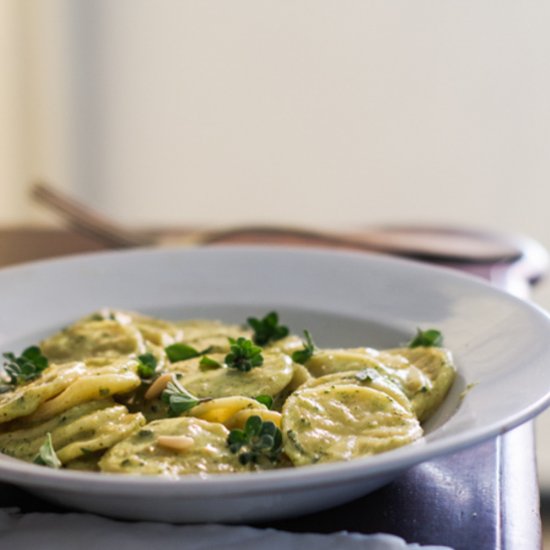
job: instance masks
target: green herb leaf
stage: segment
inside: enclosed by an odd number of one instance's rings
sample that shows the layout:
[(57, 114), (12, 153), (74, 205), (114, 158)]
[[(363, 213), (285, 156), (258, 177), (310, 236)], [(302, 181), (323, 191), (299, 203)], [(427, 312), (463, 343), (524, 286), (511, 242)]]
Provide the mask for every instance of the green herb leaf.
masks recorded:
[(249, 438), (260, 435), (261, 428), (263, 423), (260, 417), (255, 415), (248, 418), (244, 428), (245, 435)]
[(263, 422), (259, 416), (254, 415), (248, 419), (243, 430), (239, 429), (231, 430), (227, 439), (227, 443), (231, 452), (235, 454), (239, 452), (239, 461), (244, 465), (251, 463), (256, 464), (263, 458), (274, 462), (279, 459), (282, 449), (282, 436), (281, 432), (274, 423), (269, 421)]
[(196, 406), (200, 403), (211, 400), (211, 398), (198, 398), (190, 393), (174, 379), (168, 383), (166, 388), (161, 395), (161, 400), (165, 403), (169, 405), (171, 416), (178, 416), (182, 413), (187, 411)]
[(208, 353), (212, 351), (212, 347), (211, 346), (201, 351), (189, 345), (182, 343), (175, 343), (165, 348), (165, 352), (166, 352), (170, 362), (175, 362), (182, 361), (201, 356)]
[(236, 340), (229, 337), (230, 346), (230, 353), (226, 355), (225, 362), (228, 367), (237, 369), (243, 372), (248, 372), (253, 368), (261, 366), (263, 363), (262, 348), (255, 345), (252, 341), (242, 337), (240, 337)]
[(223, 367), (223, 365), (217, 361), (216, 361), (212, 359), (207, 356), (203, 356), (200, 361), (199, 366), (201, 370), (209, 370), (221, 368)]
[(168, 357), (171, 362), (176, 362), (185, 360), (200, 356), (200, 352), (191, 346), (181, 343), (175, 343), (165, 348), (165, 353), (166, 351)]
[(255, 400), (264, 405), (269, 409), (271, 409), (273, 405), (273, 398), (269, 395), (259, 395), (254, 398)]
[(316, 349), (317, 349), (310, 334), (308, 330), (304, 330), (305, 340), (303, 349), (295, 351), (292, 355), (292, 359), (295, 363), (304, 364), (312, 357)]
[(44, 369), (48, 368), (48, 359), (42, 353), (38, 346), (32, 346), (25, 349), (19, 357), (10, 352), (3, 354), (4, 360), (3, 369), (10, 385), (19, 385), (39, 377)]
[(33, 460), (34, 463), (58, 469), (63, 465), (57, 456), (53, 447), (51, 433), (48, 432), (46, 436), (46, 441), (42, 445), (39, 450), (39, 452)]
[(408, 343), (408, 348), (425, 347), (440, 347), (443, 342), (443, 337), (440, 331), (436, 329), (430, 329), (423, 331), (418, 327), (416, 336)]
[(143, 379), (149, 379), (154, 375), (158, 362), (155, 356), (151, 353), (147, 353), (138, 356), (139, 364), (137, 369), (139, 376)]
[(264, 346), (270, 342), (279, 340), (285, 337), (289, 334), (289, 330), (287, 326), (279, 325), (279, 320), (277, 312), (273, 311), (267, 314), (264, 318), (258, 319), (251, 317), (247, 319), (247, 322), (254, 331), (253, 342), (258, 345)]
[(227, 443), (232, 453), (236, 453), (248, 442), (248, 438), (244, 431), (240, 429), (232, 429), (228, 437)]

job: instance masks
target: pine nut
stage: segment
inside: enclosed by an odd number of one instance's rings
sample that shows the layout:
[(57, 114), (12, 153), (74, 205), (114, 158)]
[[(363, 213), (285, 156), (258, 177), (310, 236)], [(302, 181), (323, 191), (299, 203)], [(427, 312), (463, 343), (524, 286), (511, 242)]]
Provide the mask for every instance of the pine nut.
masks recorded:
[(189, 449), (194, 445), (194, 441), (191, 437), (185, 436), (158, 436), (157, 441), (157, 445), (163, 447), (167, 449), (178, 451), (184, 451)]
[(145, 400), (151, 400), (155, 398), (161, 394), (172, 379), (173, 374), (169, 373), (165, 373), (158, 377), (147, 390), (144, 396)]

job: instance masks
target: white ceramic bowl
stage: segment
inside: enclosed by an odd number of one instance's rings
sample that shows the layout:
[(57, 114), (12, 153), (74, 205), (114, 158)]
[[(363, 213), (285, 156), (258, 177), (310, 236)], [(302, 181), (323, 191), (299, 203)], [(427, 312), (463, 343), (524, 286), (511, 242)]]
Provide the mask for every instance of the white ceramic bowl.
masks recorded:
[[(179, 480), (55, 470), (0, 456), (0, 479), (12, 482), (53, 501), (77, 508), (122, 518), (195, 522), (237, 522), (279, 518), (323, 509), (356, 498), (383, 485), (414, 464), (470, 446), (512, 428), (539, 413), (550, 401), (550, 320), (544, 312), (471, 277), (407, 261), (367, 254), (256, 247), (222, 247), (191, 250), (171, 249), (105, 253), (37, 263), (5, 269), (0, 272), (0, 351), (17, 351), (78, 318), (103, 306), (131, 309), (168, 318), (212, 317), (235, 322), (275, 309), (295, 333), (309, 328), (319, 345), (391, 347), (407, 341), (418, 328), (439, 327), (458, 364), (458, 378), (442, 408), (426, 425), (426, 436), (418, 443), (379, 455), (346, 462), (258, 473), (211, 476), (207, 480), (193, 475)], [(470, 383), (474, 385), (462, 399), (461, 394)]]

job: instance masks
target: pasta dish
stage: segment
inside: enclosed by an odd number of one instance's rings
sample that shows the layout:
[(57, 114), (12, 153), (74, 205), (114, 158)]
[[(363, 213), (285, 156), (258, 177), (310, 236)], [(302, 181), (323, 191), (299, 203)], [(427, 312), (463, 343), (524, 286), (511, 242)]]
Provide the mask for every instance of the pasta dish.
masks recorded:
[(292, 334), (273, 311), (261, 318), (249, 318), (244, 326), (213, 320), (167, 321), (132, 312), (106, 309), (79, 320), (18, 355), (11, 352), (4, 353), (0, 390), (0, 451), (9, 456), (48, 467), (113, 473), (146, 474), (173, 476), (257, 471), (347, 460), (388, 451), (416, 441), (423, 436), (422, 424), (438, 409), (453, 382), (455, 369), (450, 351), (442, 347), (442, 336), (436, 329), (420, 330), (409, 342), (396, 348), (379, 350), (368, 347), (337, 349), (319, 348), (307, 330), (300, 336)]

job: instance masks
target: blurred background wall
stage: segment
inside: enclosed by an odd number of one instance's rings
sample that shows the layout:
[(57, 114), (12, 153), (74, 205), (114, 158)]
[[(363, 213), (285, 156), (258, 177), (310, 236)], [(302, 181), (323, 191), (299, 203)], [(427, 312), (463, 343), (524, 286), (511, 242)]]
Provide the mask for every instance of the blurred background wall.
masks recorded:
[[(544, 0), (418, 1), (354, 0), (235, 0), (231, 2), (208, 0), (39, 0), (0, 0), (0, 223), (41, 222), (44, 218), (27, 201), (27, 183), (40, 176), (123, 222), (135, 225), (181, 224), (218, 225), (237, 222), (272, 222), (347, 227), (398, 221), (466, 225), (529, 234), (550, 248), (550, 4)], [(550, 308), (548, 283), (535, 298)], [(550, 448), (544, 460), (550, 464)]]
[(29, 213), (25, 206), (25, 183), (32, 177), (43, 176), (125, 222), (136, 224), (181, 223), (218, 224), (247, 220), (282, 221), (337, 225), (369, 224), (399, 218), (500, 227), (547, 239), (550, 159), (550, 5), (542, 0), (461, 2), (416, 1), (240, 0), (229, 2), (206, 0), (94, 0), (2, 0), (2, 149), (14, 165), (2, 180), (10, 199), (0, 202), (2, 220), (23, 220)]

